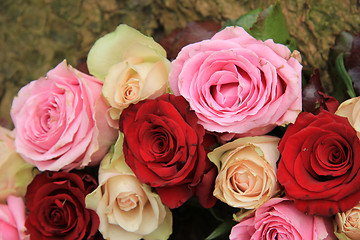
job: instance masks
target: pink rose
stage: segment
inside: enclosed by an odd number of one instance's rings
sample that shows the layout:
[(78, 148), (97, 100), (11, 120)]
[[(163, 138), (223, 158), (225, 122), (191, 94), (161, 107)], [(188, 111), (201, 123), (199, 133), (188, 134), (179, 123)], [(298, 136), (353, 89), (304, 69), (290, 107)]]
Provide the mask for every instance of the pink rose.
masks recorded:
[(333, 228), (332, 219), (324, 217), (310, 215), (306, 215), (295, 208), (293, 202), (284, 198), (272, 198), (267, 202), (256, 210), (254, 215), (242, 221), (233, 227), (230, 236), (230, 240), (262, 239), (263, 240), (277, 239), (300, 240), (321, 240), (325, 239), (327, 240), (336, 239), (333, 233), (334, 232)]
[(173, 62), (169, 77), (170, 86), (175, 95), (181, 95), (186, 98), (192, 108), (197, 114), (201, 124), (209, 131), (238, 133), (245, 135), (261, 135), (267, 133), (277, 125), (283, 125), (294, 121), (302, 108), (301, 89), (301, 71), (302, 67), (298, 60), (298, 52), (291, 53), (286, 46), (274, 43), (271, 39), (265, 41), (257, 40), (250, 36), (242, 27), (229, 27), (219, 32), (210, 39), (189, 45), (183, 48), (177, 57)]
[(26, 230), (24, 225), (25, 221), (25, 206), (23, 201), (20, 197), (16, 197), (11, 195), (7, 199), (7, 204), (0, 204), (0, 239), (7, 240), (25, 240), (29, 239), (29, 236), (25, 234), (25, 230)]
[(15, 144), (17, 152), (27, 161), (37, 167), (42, 171), (46, 170), (57, 171), (61, 169), (68, 171), (75, 168), (82, 168), (88, 165), (94, 165), (98, 164), (107, 151), (109, 146), (115, 141), (117, 132), (109, 127), (104, 116), (107, 108), (105, 103), (100, 97), (102, 86), (100, 81), (73, 68), (64, 61), (48, 73), (46, 77), (33, 81), (21, 89), (13, 101), (11, 112), (16, 131)]

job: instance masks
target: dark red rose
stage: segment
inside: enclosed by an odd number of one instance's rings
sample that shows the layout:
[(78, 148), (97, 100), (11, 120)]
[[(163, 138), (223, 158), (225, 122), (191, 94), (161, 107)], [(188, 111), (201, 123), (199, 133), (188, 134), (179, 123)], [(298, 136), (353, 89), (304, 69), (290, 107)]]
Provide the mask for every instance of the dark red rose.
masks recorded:
[[(82, 179), (84, 175), (80, 176), (75, 173), (61, 172), (44, 172), (35, 176), (33, 180), (28, 186), (25, 198), (27, 207), (29, 212), (25, 225), (30, 235), (30, 238), (35, 240), (50, 239), (74, 240), (75, 239), (93, 239), (98, 229), (99, 223), (99, 219), (95, 211), (86, 208), (85, 203), (85, 198), (87, 189)], [(90, 175), (85, 178), (89, 182)]]
[(154, 187), (159, 195), (163, 203), (171, 208), (175, 208), (180, 206), (195, 194), (199, 196), (200, 203), (205, 207), (210, 207), (215, 204), (215, 199), (212, 195), (214, 181), (216, 174), (211, 162), (207, 159), (203, 144), (203, 139), (205, 132), (203, 127), (197, 123), (198, 120), (194, 112), (189, 110), (189, 106), (184, 97), (165, 94), (155, 99), (148, 99), (140, 102), (134, 105), (131, 105), (122, 112), (119, 123), (120, 131), (124, 132), (124, 141), (123, 148), (125, 160), (140, 181)]
[(295, 123), (290, 125), (284, 135), (279, 144), (279, 149), (281, 156), (278, 167), (277, 176), (280, 184), (284, 186), (286, 195), (290, 198), (294, 200), (296, 208), (308, 214), (329, 215), (348, 210), (357, 204), (360, 200), (360, 142), (355, 131), (349, 123), (347, 119), (322, 110), (317, 116), (310, 113), (304, 112), (299, 115)]

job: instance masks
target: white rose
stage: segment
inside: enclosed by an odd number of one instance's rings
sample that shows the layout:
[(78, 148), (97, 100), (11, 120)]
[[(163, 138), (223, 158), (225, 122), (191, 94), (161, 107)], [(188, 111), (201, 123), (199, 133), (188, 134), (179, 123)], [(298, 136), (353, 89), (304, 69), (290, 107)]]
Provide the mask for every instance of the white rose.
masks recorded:
[(104, 238), (114, 240), (119, 239), (136, 240), (140, 239), (151, 240), (167, 240), (172, 231), (172, 215), (169, 209), (163, 205), (159, 197), (156, 193), (152, 192), (150, 187), (144, 184), (141, 184), (129, 167), (126, 165), (122, 151), (123, 137), (121, 133), (114, 147), (114, 152), (110, 151), (105, 157), (101, 163), (99, 171), (99, 187), (86, 197), (86, 207), (96, 211), (100, 219), (99, 231), (101, 232)]

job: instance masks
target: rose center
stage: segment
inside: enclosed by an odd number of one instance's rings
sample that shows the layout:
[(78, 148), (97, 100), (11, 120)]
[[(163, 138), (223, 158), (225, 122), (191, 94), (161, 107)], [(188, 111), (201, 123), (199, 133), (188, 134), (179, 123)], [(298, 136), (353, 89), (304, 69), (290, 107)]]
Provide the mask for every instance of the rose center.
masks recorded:
[(54, 204), (50, 207), (49, 208), (47, 216), (47, 220), (51, 225), (58, 226), (66, 226), (67, 224), (67, 216), (66, 212), (67, 207), (65, 207), (66, 201), (67, 200), (61, 201), (58, 199), (56, 199)]
[(239, 97), (238, 96), (238, 88), (239, 84), (234, 82), (228, 82), (230, 83), (220, 84), (215, 86), (211, 86), (211, 93), (213, 97), (218, 104), (223, 107), (232, 107), (237, 101)]
[(56, 103), (56, 99), (53, 97), (48, 100), (49, 101), (44, 103), (44, 105), (40, 105), (39, 108), (40, 119), (39, 119), (42, 132), (47, 132), (51, 129), (55, 128), (57, 123), (59, 119), (59, 114), (58, 104)]
[(326, 179), (344, 175), (352, 165), (352, 153), (351, 148), (347, 142), (342, 138), (337, 135), (326, 135), (326, 136), (319, 138), (314, 145), (315, 158), (311, 158), (311, 171), (313, 171), (313, 176), (318, 176), (324, 179)]
[(232, 186), (235, 191), (241, 193), (246, 194), (250, 194), (250, 193), (254, 194), (258, 191), (257, 186), (257, 181), (261, 181), (255, 177), (251, 172), (245, 169), (239, 169), (231, 176), (230, 181)]
[(167, 141), (166, 137), (162, 135), (155, 139), (152, 145), (152, 151), (157, 154), (162, 154), (166, 148), (167, 142)]
[(137, 99), (139, 95), (140, 89), (138, 77), (138, 75), (136, 74), (128, 79), (127, 81), (120, 86), (120, 91), (117, 91), (115, 94), (115, 99), (121, 99), (123, 103), (124, 102), (129, 102), (133, 101)]
[(137, 207), (139, 200), (138, 196), (134, 193), (122, 192), (124, 193), (120, 193), (117, 197), (117, 203), (120, 209), (124, 211), (129, 211)]
[(249, 174), (244, 174), (236, 173), (233, 179), (234, 183), (234, 186), (235, 184), (237, 188), (243, 192), (244, 192), (249, 189), (250, 181)]
[(350, 226), (347, 227), (351, 227), (358, 228), (360, 224), (359, 221), (359, 212), (355, 213), (351, 213), (348, 217), (346, 222), (348, 222)]
[(141, 143), (144, 148), (149, 150), (144, 151), (144, 157), (146, 153), (145, 159), (149, 162), (167, 162), (168, 156), (172, 156), (174, 153), (174, 140), (173, 138), (167, 129), (161, 126), (152, 126), (142, 137), (142, 141)]

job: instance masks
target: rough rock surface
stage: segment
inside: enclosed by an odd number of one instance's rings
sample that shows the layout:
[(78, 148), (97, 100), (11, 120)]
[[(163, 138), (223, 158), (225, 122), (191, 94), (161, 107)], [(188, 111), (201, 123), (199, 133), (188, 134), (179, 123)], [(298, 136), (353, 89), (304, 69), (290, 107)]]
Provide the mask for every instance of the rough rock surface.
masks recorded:
[[(189, 22), (196, 20), (213, 20), (222, 24), (228, 19), (234, 19), (247, 12), (258, 7), (265, 8), (276, 1), (272, 0), (156, 0), (9, 0), (0, 0), (0, 9), (0, 118), (10, 121), (9, 112), (12, 100), (19, 88), (30, 81), (45, 75), (47, 71), (54, 67), (65, 58), (74, 67), (80, 59), (84, 58), (95, 40), (106, 33), (113, 30), (118, 24), (125, 23), (138, 29), (144, 33), (152, 36), (157, 40), (177, 27), (183, 27)], [(285, 0), (280, 2), (291, 34), (296, 40), (298, 47), (303, 57), (305, 69), (320, 68), (322, 75), (326, 77), (326, 62), (328, 57), (329, 49), (333, 44), (337, 34), (344, 30), (354, 33), (360, 31), (360, 0), (319, 0), (315, 1), (303, 0)], [(332, 89), (325, 77), (323, 83), (327, 89)]]

